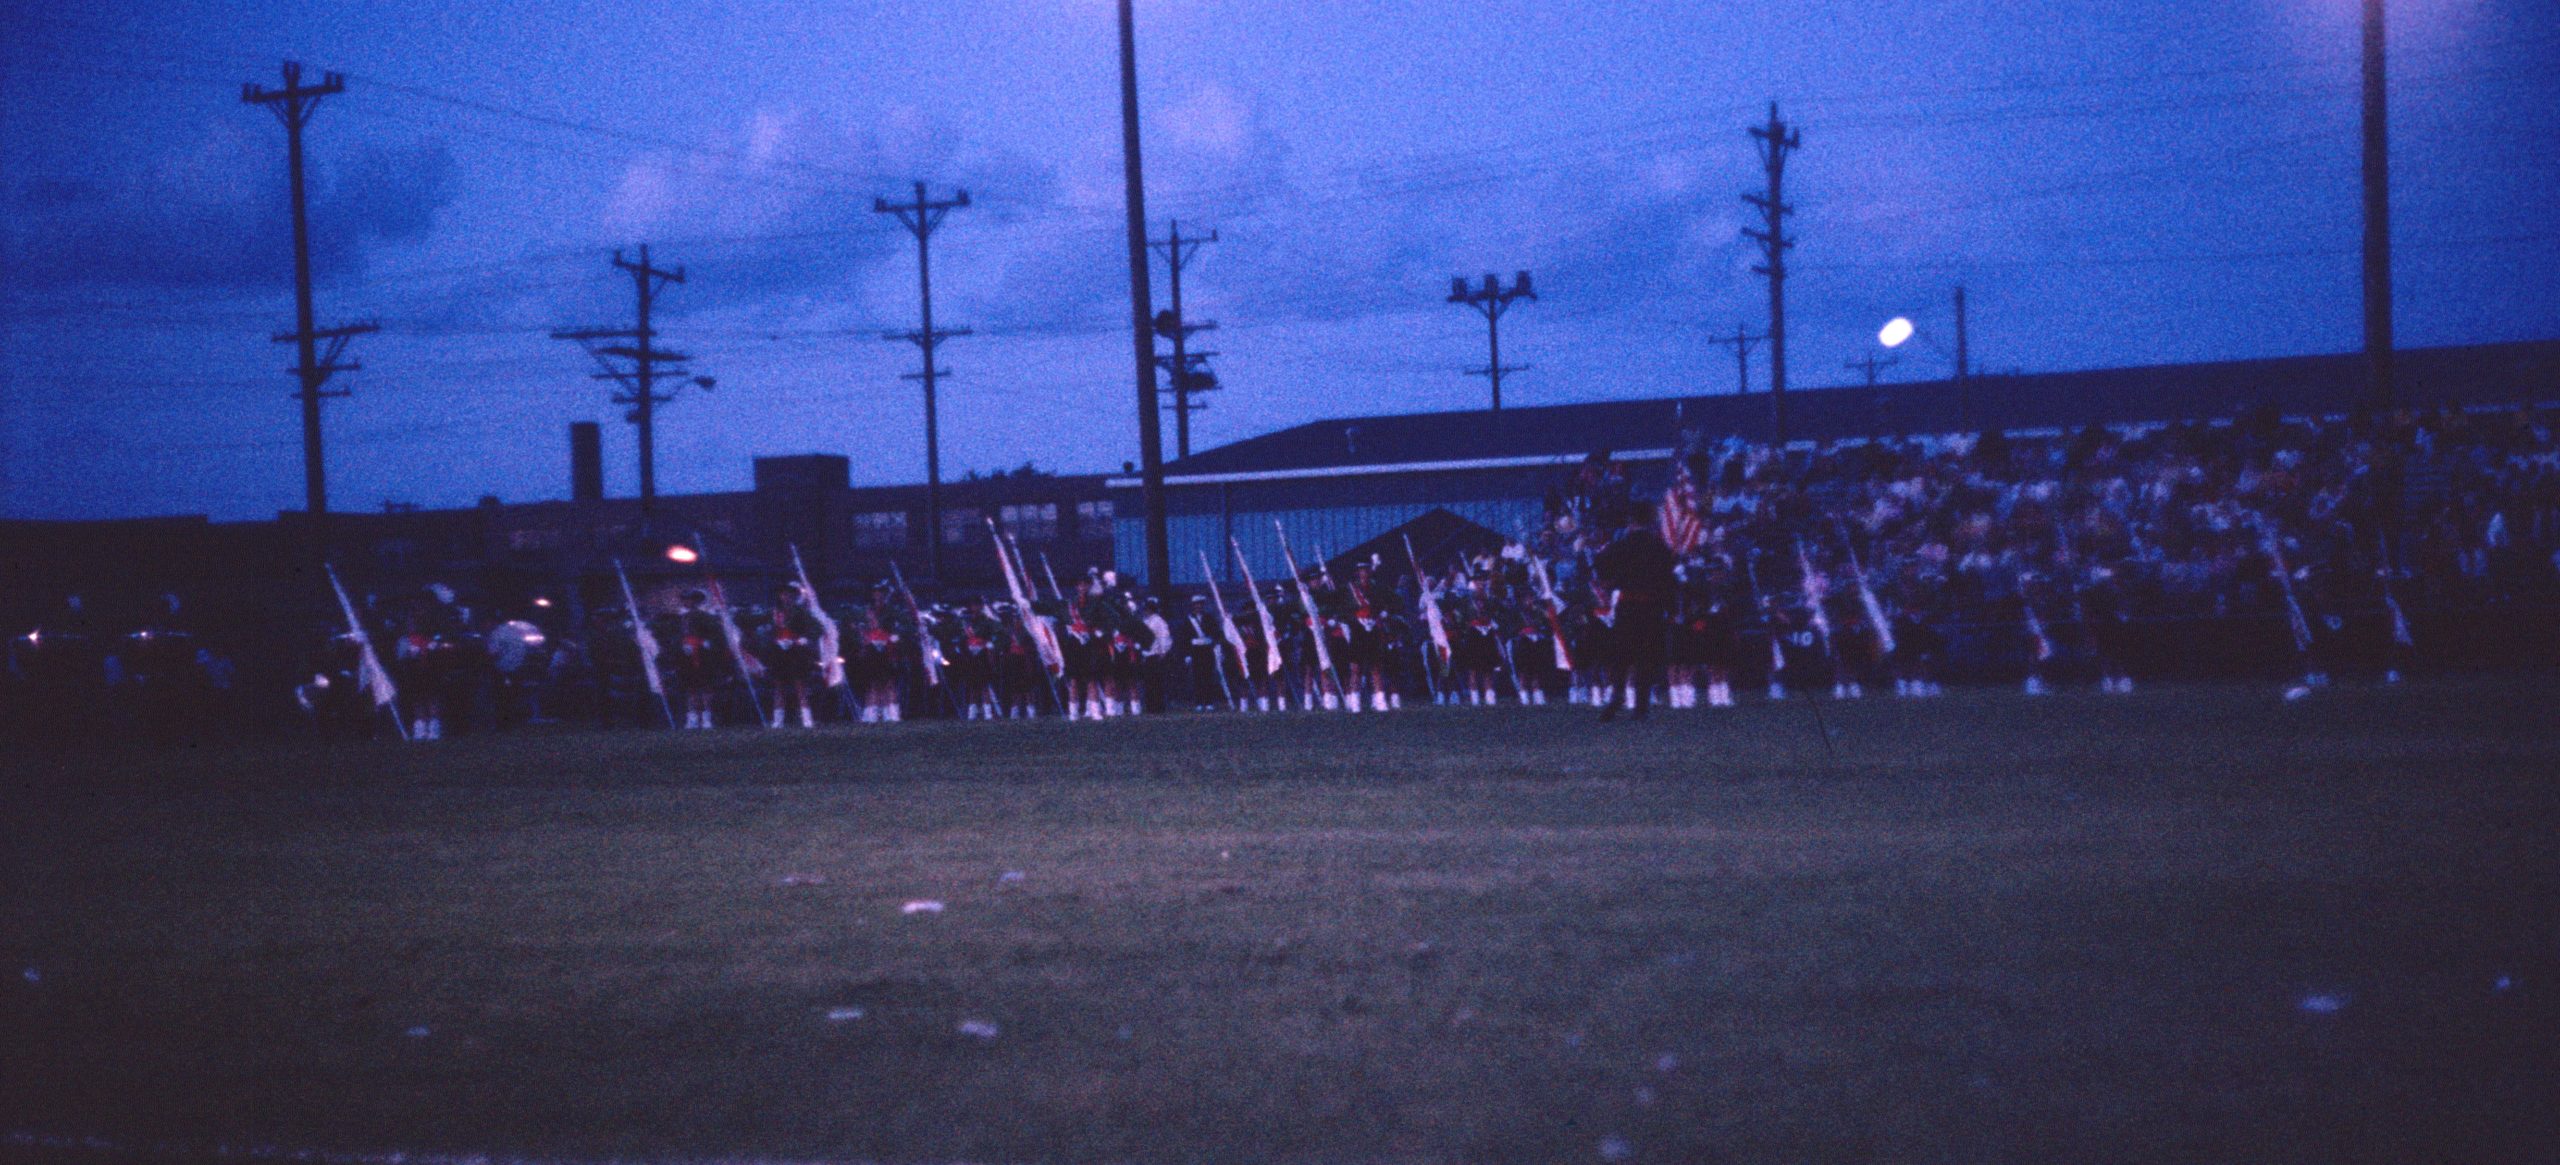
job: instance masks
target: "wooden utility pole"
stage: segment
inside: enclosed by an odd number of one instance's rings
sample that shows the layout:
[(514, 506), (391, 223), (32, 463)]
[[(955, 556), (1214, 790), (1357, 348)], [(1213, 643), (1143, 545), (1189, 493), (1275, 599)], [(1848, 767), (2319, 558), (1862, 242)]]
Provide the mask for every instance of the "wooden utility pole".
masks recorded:
[[(321, 424), (321, 400), (347, 393), (322, 391), (333, 372), (359, 370), (359, 362), (339, 360), (350, 337), (379, 330), (375, 324), (362, 323), (325, 329), (315, 328), (306, 197), (303, 131), (321, 98), (343, 92), (343, 75), (326, 71), (319, 85), (303, 85), (301, 64), (288, 60), (282, 64), (283, 89), (270, 91), (254, 83), (243, 84), (243, 102), (270, 107), (287, 131), (296, 318), (295, 331), (273, 335), (273, 341), (297, 344), (297, 364), (291, 371), (297, 380), (303, 425), (307, 512), (312, 517), (314, 542), (326, 546), (322, 525), (328, 510)], [(322, 340), (328, 344), (325, 354), (318, 349)]]
[[(635, 287), (635, 325), (628, 329), (604, 328), (563, 329), (552, 332), (552, 338), (579, 342), (603, 368), (593, 378), (618, 383), (624, 391), (612, 398), (614, 403), (632, 406), (625, 418), (636, 428), (640, 493), (644, 528), (654, 520), (656, 492), (653, 425), (657, 406), (672, 402), (675, 393), (658, 389), (660, 378), (681, 379), (688, 375), (686, 354), (657, 348), (653, 320), (654, 299), (665, 286), (686, 281), (683, 268), (659, 269), (652, 266), (648, 245), (641, 244), (636, 262), (626, 260), (618, 248), (611, 257), (614, 267), (631, 275)], [(714, 385), (709, 377), (693, 377), (692, 383), (707, 390)]]
[(1743, 233), (1761, 244), (1764, 260), (1753, 269), (1767, 277), (1770, 301), (1768, 335), (1771, 353), (1772, 444), (1783, 447), (1787, 439), (1785, 396), (1787, 378), (1784, 288), (1786, 275), (1785, 254), (1796, 242), (1785, 234), (1784, 220), (1793, 210), (1783, 199), (1783, 173), (1788, 155), (1801, 145), (1798, 133), (1781, 120), (1776, 103), (1771, 102), (1768, 125), (1749, 129), (1758, 146), (1766, 178), (1766, 194), (1744, 194), (1743, 199), (1763, 213), (1762, 228), (1743, 228)]
[(1202, 363), (1216, 352), (1189, 352), (1187, 342), (1190, 334), (1217, 329), (1216, 321), (1190, 322), (1184, 312), (1181, 274), (1200, 246), (1219, 241), (1215, 229), (1205, 237), (1183, 238), (1177, 220), (1173, 220), (1167, 240), (1149, 245), (1167, 257), (1170, 307), (1155, 316), (1155, 331), (1170, 340), (1173, 354), (1160, 362), (1170, 382), (1166, 389), (1174, 398), (1178, 459), (1190, 456), (1190, 415), (1206, 403), (1193, 400), (1193, 394), (1217, 389), (1218, 382)]
[(1137, 94), (1136, 57), (1132, 0), (1118, 0), (1118, 18), (1127, 241), (1140, 444), (1142, 495), (1147, 587), (1160, 590), (1172, 582), (1164, 489), (1161, 426), (1158, 408), (1149, 258)]
[(2385, 36), (2385, 0), (2364, 0), (2363, 9), (2363, 292), (2364, 326), (2370, 398), (2377, 407), (2390, 408), (2396, 401), (2394, 355)]
[(1748, 332), (1746, 326), (1738, 323), (1735, 332), (1731, 337), (1714, 337), (1709, 341), (1714, 345), (1731, 347), (1735, 352), (1737, 359), (1737, 379), (1735, 391), (1737, 395), (1748, 394), (1748, 356), (1752, 346), (1769, 338), (1766, 333), (1754, 334)]
[(1501, 383), (1505, 372), (1527, 370), (1529, 366), (1505, 366), (1500, 358), (1498, 321), (1513, 301), (1524, 299), (1534, 302), (1538, 299), (1532, 288), (1530, 271), (1523, 270), (1516, 273), (1513, 284), (1505, 289), (1495, 274), (1485, 273), (1481, 287), (1470, 289), (1463, 277), (1453, 277), (1447, 302), (1467, 305), (1479, 311), (1488, 323), (1489, 360), (1484, 368), (1466, 370), (1468, 375), (1482, 375), (1488, 377), (1491, 389), (1491, 412), (1499, 413), (1502, 404)]
[(895, 214), (917, 239), (921, 327), (913, 331), (887, 333), (887, 338), (917, 344), (922, 356), (922, 371), (901, 376), (922, 382), (927, 461), (927, 513), (928, 571), (937, 582), (943, 578), (943, 534), (940, 495), (937, 378), (949, 372), (938, 367), (936, 351), (942, 339), (971, 335), (970, 328), (936, 330), (933, 320), (929, 254), (929, 237), (949, 211), (971, 205), (966, 189), (958, 190), (950, 200), (929, 200), (925, 181), (915, 181), (913, 203), (895, 204), (875, 198), (875, 213)]
[(1866, 386), (1873, 387), (1879, 383), (1879, 375), (1882, 369), (1898, 364), (1898, 356), (1882, 356), (1871, 353), (1862, 359), (1848, 362), (1846, 367), (1852, 371), (1863, 372)]

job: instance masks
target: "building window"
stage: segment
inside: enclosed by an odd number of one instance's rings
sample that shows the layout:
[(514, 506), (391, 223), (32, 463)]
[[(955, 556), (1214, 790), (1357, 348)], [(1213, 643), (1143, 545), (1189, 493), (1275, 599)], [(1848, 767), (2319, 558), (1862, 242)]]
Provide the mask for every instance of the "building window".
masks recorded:
[(973, 508), (946, 509), (942, 515), (942, 541), (948, 545), (961, 545), (973, 541), (975, 534), (983, 525), (980, 510)]
[(1055, 503), (1004, 505), (1000, 510), (1000, 523), (1008, 534), (1021, 541), (1052, 541), (1057, 535), (1058, 509)]
[(908, 514), (902, 511), (856, 514), (853, 520), (854, 542), (858, 548), (900, 548), (908, 545)]
[(1107, 500), (1078, 502), (1077, 510), (1079, 533), (1083, 538), (1095, 540), (1107, 540), (1113, 537), (1114, 502)]

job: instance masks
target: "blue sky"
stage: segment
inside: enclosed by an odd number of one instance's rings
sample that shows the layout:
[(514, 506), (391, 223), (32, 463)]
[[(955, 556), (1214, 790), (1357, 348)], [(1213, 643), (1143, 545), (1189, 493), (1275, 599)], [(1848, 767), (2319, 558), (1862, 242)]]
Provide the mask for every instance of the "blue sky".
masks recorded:
[[(612, 247), (646, 242), (690, 277), (662, 300), (660, 326), (718, 384), (661, 414), (660, 483), (667, 492), (745, 488), (754, 454), (843, 451), (864, 483), (922, 479), (914, 349), (878, 337), (915, 324), (913, 240), (869, 207), (919, 178), (974, 196), (934, 238), (937, 322), (977, 330), (944, 348), (944, 471), (1018, 466), (1101, 471), (1134, 457), (1112, 7), (1108, 0), (911, 3), (100, 3), (74, 8), (11, 2), (1, 43), (0, 516), (63, 518), (175, 513), (254, 518), (301, 506), (299, 418), (276, 332), (291, 327), (282, 128), (238, 99), (241, 82), (276, 85), (281, 58), (349, 75), (309, 130), (321, 321), (379, 319), (326, 415), (334, 508), (564, 496), (567, 421), (618, 419), (585, 356), (550, 329), (626, 320), (630, 286), (607, 266)], [(2359, 344), (2356, 0), (1690, 4), (1141, 2), (1139, 32), (1151, 217), (1221, 232), (1185, 276), (1191, 315), (1215, 320), (1221, 392), (1194, 432), (1203, 446), (1322, 416), (1480, 406), (1483, 323), (1444, 302), (1449, 275), (1533, 268), (1542, 298), (1505, 318), (1506, 404), (1730, 391), (1733, 359), (1708, 337), (1764, 318), (1740, 194), (1759, 180), (1747, 126), (1776, 99), (1805, 139), (1789, 170), (1800, 240), (1789, 304), (1795, 386), (1846, 383), (1884, 318), (1909, 314), (1923, 329), (1888, 378), (1942, 377), (1950, 289), (1968, 287), (1979, 366), (2031, 370), (2348, 350)], [(2398, 328), (2409, 346), (2560, 336), (2560, 7), (2543, 0), (2393, 0), (2393, 79)], [(636, 488), (628, 426), (607, 424), (609, 489)]]

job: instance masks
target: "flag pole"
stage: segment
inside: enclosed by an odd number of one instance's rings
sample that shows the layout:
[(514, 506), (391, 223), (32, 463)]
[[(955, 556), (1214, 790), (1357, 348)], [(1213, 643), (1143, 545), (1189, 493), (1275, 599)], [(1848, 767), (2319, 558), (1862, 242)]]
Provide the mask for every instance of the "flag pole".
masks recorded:
[(397, 692), (354, 609), (333, 565), (324, 563), (332, 588), (350, 627), (350, 633), (360, 648), (359, 679), (376, 705), (377, 712), (388, 710), (393, 719), (396, 731), (404, 743), (410, 742), (411, 738), (397, 703)]
[(635, 644), (640, 654), (644, 681), (648, 690), (656, 696), (669, 729), (674, 730), (676, 725), (657, 665), (659, 650), (654, 634), (649, 630), (621, 561), (617, 557), (613, 562), (626, 602), (626, 608), (632, 622)]
[(1314, 599), (1294, 558), (1282, 523), (1275, 517), (1274, 524), (1293, 581), (1299, 593), (1313, 642), (1315, 655), (1322, 678), (1331, 680), (1337, 697), (1348, 698), (1336, 673), (1325, 637), (1321, 618)]
[(694, 537), (694, 546), (713, 598), (718, 605), (723, 632), (743, 685), (746, 689), (759, 728), (767, 726), (765, 710), (753, 678), (754, 668), (743, 647), (743, 636), (735, 621), (734, 610), (726, 598), (725, 591), (711, 568), (705, 542), (698, 530)]
[(843, 666), (840, 624), (823, 608), (795, 542), (789, 543), (794, 569), (800, 584), (805, 604), (821, 627), (822, 682), (838, 696), (840, 710), (851, 720), (858, 720), (858, 715)]
[[(1204, 550), (1197, 550), (1210, 591), (1213, 603), (1218, 612), (1223, 637), (1231, 642), (1234, 634), (1231, 620), (1228, 615)], [(1219, 659), (1217, 651), (1213, 649), (1213, 662), (1222, 692), (1232, 712), (1239, 710), (1234, 692), (1225, 675), (1223, 660)], [(1239, 645), (1233, 648), (1241, 670), (1243, 666), (1242, 650)]]

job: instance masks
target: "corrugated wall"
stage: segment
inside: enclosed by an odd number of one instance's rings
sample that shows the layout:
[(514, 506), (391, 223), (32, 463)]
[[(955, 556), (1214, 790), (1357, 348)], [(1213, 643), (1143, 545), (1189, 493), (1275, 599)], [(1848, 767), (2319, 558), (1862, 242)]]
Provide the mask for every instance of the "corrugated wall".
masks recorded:
[[(1285, 525), (1290, 547), (1302, 565), (1360, 544), (1439, 507), (1509, 536), (1520, 536), (1543, 517), (1542, 502), (1527, 498), (1268, 510), (1237, 509), (1230, 515), (1177, 515), (1168, 520), (1168, 538), (1175, 585), (1197, 585), (1203, 582), (1201, 558), (1205, 554), (1222, 584), (1242, 581), (1227, 543), (1231, 531), (1258, 581), (1285, 578), (1286, 570), (1275, 520)], [(1143, 580), (1145, 563), (1144, 522), (1133, 516), (1115, 522), (1115, 558), (1118, 570), (1127, 578)]]

